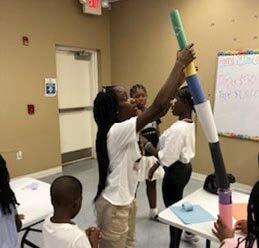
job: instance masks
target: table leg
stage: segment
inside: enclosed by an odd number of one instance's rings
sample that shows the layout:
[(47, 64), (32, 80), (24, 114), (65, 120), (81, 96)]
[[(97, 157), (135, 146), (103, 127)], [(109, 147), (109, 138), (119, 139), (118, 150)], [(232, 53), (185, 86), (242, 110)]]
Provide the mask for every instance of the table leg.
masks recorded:
[(41, 232), (43, 231), (35, 228), (31, 228), (34, 226), (44, 221), (42, 220), (28, 227), (21, 230), (21, 231), (25, 231), (24, 235), (23, 236), (21, 242), (21, 248), (24, 248), (25, 246), (26, 245), (32, 248), (41, 248), (37, 246), (27, 239), (27, 235), (28, 235), (30, 231), (35, 232)]

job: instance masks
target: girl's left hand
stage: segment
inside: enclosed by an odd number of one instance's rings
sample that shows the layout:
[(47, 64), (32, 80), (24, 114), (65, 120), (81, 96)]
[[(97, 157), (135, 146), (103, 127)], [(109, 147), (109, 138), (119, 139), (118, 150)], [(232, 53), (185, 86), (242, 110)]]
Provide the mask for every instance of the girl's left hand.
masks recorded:
[(220, 218), (220, 216), (218, 216), (218, 218), (216, 222), (214, 222), (214, 226), (215, 230), (213, 228), (212, 230), (213, 234), (222, 242), (224, 240), (228, 238), (233, 238), (234, 236), (234, 230), (229, 228), (229, 227), (226, 226)]

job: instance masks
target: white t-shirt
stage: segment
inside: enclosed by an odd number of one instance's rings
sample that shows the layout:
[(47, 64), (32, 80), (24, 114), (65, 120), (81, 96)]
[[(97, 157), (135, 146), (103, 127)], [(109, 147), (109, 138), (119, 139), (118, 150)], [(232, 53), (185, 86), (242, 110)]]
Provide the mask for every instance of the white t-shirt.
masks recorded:
[(195, 153), (195, 124), (180, 120), (173, 124), (160, 136), (158, 148), (159, 148), (158, 156), (160, 160), (164, 166), (168, 167), (174, 163), (178, 160), (186, 164), (190, 162), (193, 157), (194, 159)]
[(109, 160), (109, 173), (107, 179), (107, 183), (105, 188), (102, 194), (103, 197), (112, 204), (118, 206), (123, 206), (127, 205), (131, 203), (135, 197), (136, 190), (138, 181), (138, 171), (135, 165), (135, 161), (142, 157), (138, 145), (139, 136), (136, 130), (136, 124), (137, 116), (130, 119), (120, 123), (115, 123), (110, 129), (107, 136), (107, 145)]
[(43, 231), (44, 247), (47, 248), (56, 248), (60, 247), (65, 248), (91, 248), (88, 238), (85, 232), (79, 228), (76, 224), (62, 223), (54, 223), (50, 221), (51, 216), (48, 216), (44, 222), (43, 227)]
[(15, 215), (17, 214), (17, 210), (15, 209), (14, 209), (13, 205), (10, 205), (11, 213), (12, 214), (3, 214), (1, 206), (0, 207), (0, 247), (3, 248), (14, 248), (18, 247), (18, 236), (17, 229), (15, 221)]

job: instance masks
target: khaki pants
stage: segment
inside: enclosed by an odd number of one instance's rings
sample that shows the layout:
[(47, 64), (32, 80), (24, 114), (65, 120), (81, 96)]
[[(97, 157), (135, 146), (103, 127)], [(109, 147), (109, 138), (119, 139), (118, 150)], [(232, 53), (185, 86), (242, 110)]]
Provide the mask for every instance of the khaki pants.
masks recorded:
[(102, 238), (99, 244), (99, 248), (135, 248), (135, 227), (136, 213), (137, 209), (135, 199), (130, 205), (124, 206), (117, 206), (113, 205), (106, 200), (105, 200), (101, 195), (96, 202), (97, 219), (97, 223), (100, 229), (102, 234)]

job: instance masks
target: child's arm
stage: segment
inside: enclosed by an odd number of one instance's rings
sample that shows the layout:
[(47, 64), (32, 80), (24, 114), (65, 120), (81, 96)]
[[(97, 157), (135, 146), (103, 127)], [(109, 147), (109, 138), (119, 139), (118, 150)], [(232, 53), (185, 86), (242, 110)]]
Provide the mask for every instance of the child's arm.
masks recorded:
[(141, 136), (140, 138), (142, 146), (144, 147), (144, 150), (151, 154), (151, 155), (156, 157), (157, 159), (158, 157), (158, 149), (157, 149), (153, 146), (151, 142), (148, 141), (145, 137)]
[(179, 87), (183, 82), (184, 77), (184, 73), (183, 71), (188, 64), (192, 62), (195, 58), (195, 54), (193, 48), (192, 49), (193, 43), (181, 51), (179, 51), (177, 55), (177, 59), (173, 68), (167, 80), (161, 88), (157, 94), (154, 101), (148, 109), (138, 116), (137, 121), (136, 132), (140, 131), (145, 125), (165, 115), (171, 106), (170, 102), (175, 96), (176, 92)]
[[(150, 154), (154, 156), (159, 159), (158, 156), (158, 150), (153, 146), (151, 142), (148, 141), (145, 137), (141, 137), (141, 142), (144, 147), (144, 150), (148, 152)], [(148, 179), (152, 181), (153, 175), (160, 165), (160, 163), (158, 160), (150, 169), (148, 173)]]
[(24, 219), (24, 215), (20, 214), (22, 215), (16, 214), (15, 216), (15, 220), (16, 226), (18, 233), (21, 229), (22, 225), (22, 221), (20, 221)]
[(159, 161), (158, 161), (155, 163), (154, 164), (150, 169), (148, 173), (148, 179), (151, 180), (152, 180), (153, 176), (155, 172), (159, 167), (160, 165)]

